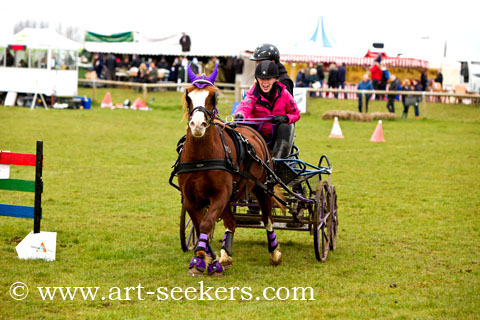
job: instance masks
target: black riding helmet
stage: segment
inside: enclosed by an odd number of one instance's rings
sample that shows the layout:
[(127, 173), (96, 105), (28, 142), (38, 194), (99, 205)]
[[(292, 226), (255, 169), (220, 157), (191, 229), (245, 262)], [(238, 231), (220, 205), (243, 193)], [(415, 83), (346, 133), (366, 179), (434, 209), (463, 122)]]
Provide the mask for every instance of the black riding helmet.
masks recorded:
[(255, 78), (265, 79), (274, 78), (278, 78), (279, 76), (279, 71), (277, 65), (273, 62), (269, 60), (266, 60), (261, 62), (256, 66), (255, 73)]
[(275, 46), (271, 44), (260, 44), (254, 51), (253, 56), (249, 59), (253, 61), (269, 60), (273, 60), (276, 62), (278, 62), (280, 58), (280, 54), (278, 48)]

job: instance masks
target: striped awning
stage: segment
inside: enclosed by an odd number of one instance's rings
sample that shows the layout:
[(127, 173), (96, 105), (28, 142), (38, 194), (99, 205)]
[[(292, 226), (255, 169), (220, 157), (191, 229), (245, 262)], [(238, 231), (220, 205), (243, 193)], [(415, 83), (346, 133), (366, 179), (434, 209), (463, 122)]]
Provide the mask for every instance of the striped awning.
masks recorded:
[[(281, 54), (281, 60), (290, 63), (294, 62), (315, 63), (333, 63), (340, 64), (344, 63), (347, 65), (362, 65), (369, 66), (374, 63), (374, 58), (355, 57), (335, 56), (307, 55), (297, 54)], [(420, 68), (429, 69), (429, 63), (428, 61), (411, 58), (387, 57), (382, 59), (382, 63), (384, 63), (386, 67), (395, 67), (416, 68)]]

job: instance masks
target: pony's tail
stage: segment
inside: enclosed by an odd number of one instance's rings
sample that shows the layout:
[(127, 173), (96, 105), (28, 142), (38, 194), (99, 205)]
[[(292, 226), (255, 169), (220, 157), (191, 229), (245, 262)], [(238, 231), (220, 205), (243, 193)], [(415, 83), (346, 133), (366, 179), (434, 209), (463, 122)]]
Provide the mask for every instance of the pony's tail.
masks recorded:
[(276, 198), (277, 197), (279, 198), (285, 203), (285, 198), (283, 190), (279, 185), (275, 185), (277, 186), (274, 186), (274, 194), (276, 197), (274, 197), (273, 196), (274, 202), (274, 203), (278, 205), (280, 208), (283, 214), (285, 215), (286, 211), (286, 209), (284, 205)]

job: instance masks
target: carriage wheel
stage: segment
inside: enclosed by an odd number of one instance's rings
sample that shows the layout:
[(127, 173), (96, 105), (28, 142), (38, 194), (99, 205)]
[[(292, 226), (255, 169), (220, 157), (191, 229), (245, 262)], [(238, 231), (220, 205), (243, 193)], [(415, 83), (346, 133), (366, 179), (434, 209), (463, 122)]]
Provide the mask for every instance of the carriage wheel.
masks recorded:
[(188, 216), (184, 205), (182, 204), (180, 219), (180, 237), (181, 247), (184, 252), (188, 251), (193, 250), (196, 244), (197, 236), (193, 224), (191, 220)]
[(331, 186), (330, 189), (330, 207), (331, 223), (330, 244), (330, 249), (335, 251), (337, 244), (338, 222), (338, 213), (337, 198), (335, 186)]
[(328, 183), (325, 181), (320, 181), (316, 191), (315, 197), (315, 201), (313, 221), (314, 230), (313, 231), (314, 239), (314, 243), (315, 253), (317, 260), (322, 262), (326, 261), (328, 255), (330, 244), (330, 233), (331, 229), (328, 228), (329, 220), (331, 220), (328, 210), (329, 205), (328, 188)]

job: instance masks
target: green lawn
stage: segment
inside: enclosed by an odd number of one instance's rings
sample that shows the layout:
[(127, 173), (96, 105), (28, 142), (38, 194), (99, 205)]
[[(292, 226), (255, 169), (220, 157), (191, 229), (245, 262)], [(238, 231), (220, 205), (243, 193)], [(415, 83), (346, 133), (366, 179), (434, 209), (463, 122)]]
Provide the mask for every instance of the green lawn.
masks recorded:
[[(385, 143), (369, 142), (377, 123), (340, 121), (344, 139), (328, 139), (333, 121), (320, 119), (327, 110), (356, 110), (356, 101), (311, 99), (308, 113), (296, 125), (296, 142), (303, 160), (316, 164), (322, 154), (327, 154), (333, 166), (332, 182), (337, 188), (340, 220), (337, 250), (330, 253), (326, 263), (316, 262), (312, 237), (307, 233), (280, 230), (276, 232), (284, 255), (282, 264), (275, 268), (269, 265), (265, 230), (237, 229), (234, 244), (234, 266), (220, 279), (187, 277), (187, 268), (193, 253), (181, 252), (179, 238), (180, 194), (168, 184), (171, 167), (176, 159), (175, 145), (187, 128), (181, 108), (181, 95), (176, 92), (149, 92), (152, 111), (114, 110), (100, 109), (99, 104), (107, 89), (97, 89), (97, 98), (91, 110), (50, 110), (0, 106), (0, 149), (14, 152), (35, 153), (35, 140), (43, 140), (45, 157), (42, 230), (57, 232), (57, 253), (55, 262), (18, 260), (15, 250), (16, 244), (32, 230), (33, 220), (0, 217), (0, 317), (8, 319), (60, 319), (64, 318), (93, 319), (194, 319), (316, 319), (320, 318), (357, 319), (478, 319), (480, 307), (480, 201), (479, 193), (480, 111), (478, 106), (427, 104), (427, 118), (413, 120), (413, 109), (408, 120), (383, 121)], [(201, 296), (190, 294), (195, 300), (157, 300), (155, 295), (138, 297), (136, 289), (130, 292), (130, 300), (126, 300), (124, 287), (136, 287), (140, 284), (152, 293), (157, 288), (215, 287), (211, 291), (225, 287), (228, 293), (219, 293), (226, 301), (199, 300)], [(107, 299), (63, 301), (59, 296), (52, 301), (43, 301), (36, 287), (100, 287), (98, 296), (109, 297), (109, 288), (122, 287), (122, 300)], [(1, 190), (0, 203), (33, 205), (33, 194)], [(9, 293), (10, 286), (19, 280), (29, 286), (29, 296), (23, 301), (12, 300)], [(134, 90), (110, 89), (114, 103), (142, 96)], [(294, 287), (312, 287), (315, 300), (292, 300)], [(270, 301), (260, 298), (267, 287), (280, 288), (279, 297), (283, 298), (290, 287), (290, 299)], [(29, 167), (11, 167), (11, 178), (34, 179), (34, 170)], [(225, 117), (230, 111), (233, 99), (229, 94), (220, 96), (220, 114)], [(219, 251), (224, 225), (218, 224), (213, 248)], [(372, 101), (370, 111), (386, 111), (385, 102)], [(80, 89), (80, 95), (91, 95), (91, 89)], [(400, 103), (396, 102), (397, 115), (401, 113)]]

